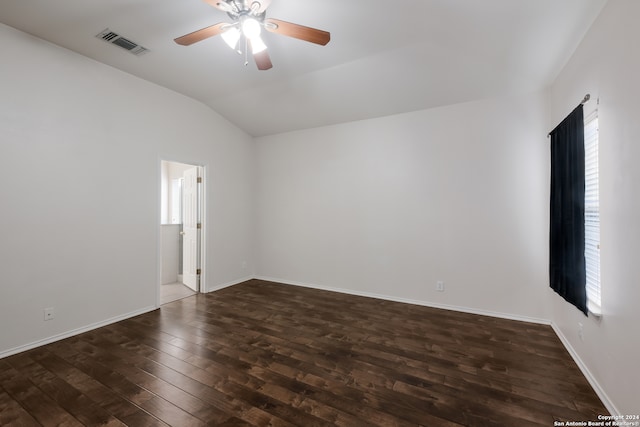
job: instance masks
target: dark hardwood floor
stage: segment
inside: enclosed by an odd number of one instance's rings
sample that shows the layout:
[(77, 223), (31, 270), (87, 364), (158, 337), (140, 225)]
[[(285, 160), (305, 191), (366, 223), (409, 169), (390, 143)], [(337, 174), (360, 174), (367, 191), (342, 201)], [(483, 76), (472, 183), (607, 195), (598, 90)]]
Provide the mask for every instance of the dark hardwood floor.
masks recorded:
[(553, 426), (555, 420), (587, 421), (607, 412), (550, 327), (253, 280), (214, 293), (189, 297), (169, 304), (156, 311), (0, 360), (0, 426), (74, 426), (78, 425), (131, 426), (306, 426), (327, 425), (354, 426)]

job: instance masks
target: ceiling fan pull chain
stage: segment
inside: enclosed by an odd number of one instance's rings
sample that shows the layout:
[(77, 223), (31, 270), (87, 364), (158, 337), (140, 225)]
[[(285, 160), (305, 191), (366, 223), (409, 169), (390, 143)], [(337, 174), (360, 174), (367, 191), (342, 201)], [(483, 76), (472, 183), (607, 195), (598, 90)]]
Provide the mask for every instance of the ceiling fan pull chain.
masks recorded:
[(244, 65), (247, 66), (248, 66), (248, 40), (246, 36), (244, 38), (245, 49), (244, 47), (245, 59)]

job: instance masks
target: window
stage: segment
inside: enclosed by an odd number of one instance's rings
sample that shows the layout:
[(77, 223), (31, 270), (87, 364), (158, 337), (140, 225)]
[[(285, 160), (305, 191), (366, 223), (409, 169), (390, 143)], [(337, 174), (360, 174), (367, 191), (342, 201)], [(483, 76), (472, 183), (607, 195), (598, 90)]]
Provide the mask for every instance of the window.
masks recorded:
[(585, 169), (585, 248), (587, 304), (589, 311), (597, 315), (601, 314), (600, 260), (600, 224), (599, 201), (599, 191), (598, 132), (598, 116), (596, 110), (584, 119)]
[(181, 224), (182, 222), (181, 216), (182, 200), (182, 188), (183, 178), (179, 178), (171, 180), (170, 198), (171, 202), (170, 209), (171, 224)]

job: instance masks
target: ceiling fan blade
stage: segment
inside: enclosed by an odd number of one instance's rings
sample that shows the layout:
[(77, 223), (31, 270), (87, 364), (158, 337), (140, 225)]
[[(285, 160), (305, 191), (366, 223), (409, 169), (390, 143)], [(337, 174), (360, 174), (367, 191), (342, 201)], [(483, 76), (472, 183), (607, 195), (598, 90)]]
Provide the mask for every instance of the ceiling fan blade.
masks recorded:
[[(267, 70), (272, 68), (272, 63), (270, 59), (270, 57), (267, 50), (265, 49), (260, 52), (256, 53), (253, 54), (254, 59), (259, 70)], [(250, 40), (249, 43), (250, 45)]]
[(205, 39), (219, 34), (223, 32), (230, 24), (226, 23), (220, 23), (201, 29), (175, 39), (173, 40), (178, 44), (187, 46), (195, 43)]
[(326, 31), (321, 30), (279, 20), (277, 19), (269, 18), (265, 20), (264, 28), (271, 32), (295, 38), (317, 44), (322, 45), (326, 45), (330, 40), (330, 33)]

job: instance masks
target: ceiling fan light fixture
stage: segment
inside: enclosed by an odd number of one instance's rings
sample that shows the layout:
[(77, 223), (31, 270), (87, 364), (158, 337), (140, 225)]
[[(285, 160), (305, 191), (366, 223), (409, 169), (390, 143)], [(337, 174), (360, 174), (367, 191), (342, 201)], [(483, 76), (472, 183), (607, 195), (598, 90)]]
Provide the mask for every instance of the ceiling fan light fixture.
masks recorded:
[(251, 40), (255, 38), (260, 36), (261, 31), (261, 27), (260, 23), (256, 19), (249, 17), (245, 17), (242, 21), (241, 25), (242, 31), (245, 37)]
[(251, 46), (252, 52), (254, 55), (263, 51), (264, 51), (267, 47), (263, 41), (260, 36), (257, 36), (251, 39)]
[(240, 38), (241, 34), (240, 30), (236, 27), (231, 27), (226, 31), (221, 34), (221, 36), (225, 42), (231, 49), (236, 50), (236, 47)]

